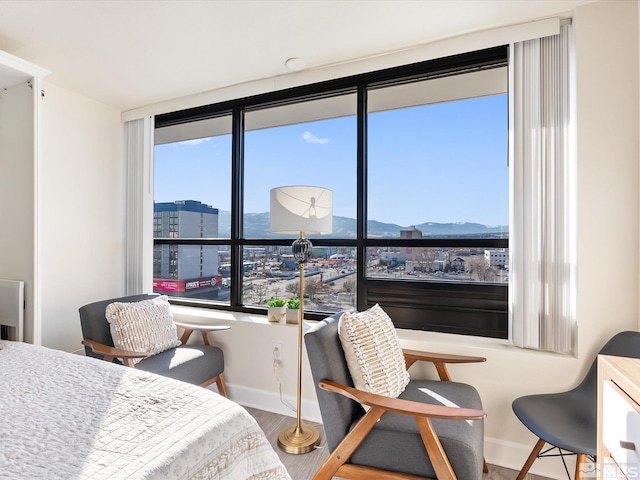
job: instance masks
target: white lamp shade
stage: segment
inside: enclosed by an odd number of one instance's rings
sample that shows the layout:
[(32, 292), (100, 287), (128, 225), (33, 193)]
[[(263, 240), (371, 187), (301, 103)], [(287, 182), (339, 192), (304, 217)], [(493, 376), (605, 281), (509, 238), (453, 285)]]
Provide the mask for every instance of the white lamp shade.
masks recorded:
[(327, 234), (332, 232), (332, 202), (333, 194), (331, 190), (322, 187), (308, 186), (284, 186), (271, 189), (270, 194), (270, 229), (272, 233), (285, 234), (298, 234), (302, 231), (306, 234)]

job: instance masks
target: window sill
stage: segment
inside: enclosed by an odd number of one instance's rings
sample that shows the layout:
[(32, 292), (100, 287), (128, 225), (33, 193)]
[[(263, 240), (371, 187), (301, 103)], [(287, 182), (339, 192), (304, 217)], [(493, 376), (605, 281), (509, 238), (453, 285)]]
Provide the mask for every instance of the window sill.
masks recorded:
[[(196, 324), (219, 324), (228, 325), (239, 322), (266, 325), (296, 327), (298, 324), (293, 324), (269, 322), (266, 315), (247, 314), (247, 313), (186, 306), (176, 305), (171, 305), (171, 311), (176, 318), (183, 321)], [(310, 326), (309, 321), (305, 319), (304, 326)]]
[(560, 353), (519, 347), (511, 344), (505, 339), (434, 332), (404, 329), (397, 329), (398, 335), (402, 348), (423, 351), (429, 351), (443, 353), (464, 353), (469, 355), (482, 356), (489, 358), (496, 354), (502, 353), (548, 357), (575, 358)]
[(403, 348), (427, 351), (446, 349), (453, 346), (460, 347), (456, 351), (461, 351), (468, 348), (489, 350), (494, 349), (516, 348), (509, 344), (508, 340), (486, 337), (463, 335), (426, 331), (403, 329), (397, 329), (398, 337)]
[[(399, 340), (403, 348), (427, 351), (434, 351), (443, 353), (464, 351), (471, 355), (485, 356), (489, 354), (482, 352), (513, 351), (534, 355), (553, 356), (559, 355), (554, 353), (529, 349), (523, 349), (509, 344), (508, 340), (492, 338), (404, 329), (397, 329)], [(186, 306), (172, 305), (171, 310), (177, 319), (190, 323), (201, 324), (214, 324), (231, 325), (238, 322), (279, 327), (297, 327), (297, 324), (275, 323), (269, 322), (266, 315), (249, 314), (238, 312)], [(305, 320), (303, 324), (305, 331), (316, 324), (315, 320)]]

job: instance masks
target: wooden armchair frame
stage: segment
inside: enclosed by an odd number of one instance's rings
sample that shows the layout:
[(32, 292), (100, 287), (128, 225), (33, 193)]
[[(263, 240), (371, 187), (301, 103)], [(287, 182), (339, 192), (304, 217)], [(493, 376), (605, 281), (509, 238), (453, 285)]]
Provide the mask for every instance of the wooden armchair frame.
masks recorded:
[[(115, 358), (119, 358), (125, 366), (134, 368), (133, 360), (146, 358), (152, 355), (152, 352), (134, 352), (115, 348), (96, 341), (91, 339), (83, 339), (82, 344), (91, 348), (93, 352), (103, 356), (103, 360), (109, 362), (113, 362)], [(193, 332), (197, 331), (201, 333), (205, 345), (212, 345), (207, 332), (228, 330), (231, 326), (219, 325), (210, 325), (192, 324), (173, 320), (176, 326), (184, 330), (180, 340), (182, 344), (186, 344)], [(223, 375), (221, 372), (219, 375), (199, 385), (205, 387), (215, 383), (220, 394), (228, 398), (228, 393)]]
[[(432, 418), (455, 420), (479, 420), (486, 417), (486, 413), (482, 410), (442, 406), (386, 397), (363, 391), (325, 379), (319, 383), (320, 388), (342, 395), (370, 408), (351, 431), (344, 438), (314, 476), (312, 480), (330, 480), (334, 475), (355, 480), (365, 480), (373, 478), (384, 478), (390, 480), (424, 480), (424, 477), (388, 471), (346, 463), (380, 418), (387, 412), (413, 416), (417, 425), (428, 455), (431, 461), (438, 480), (458, 480), (431, 422)], [(471, 363), (484, 362), (487, 358), (424, 352), (412, 350), (403, 350), (407, 369), (417, 361), (427, 361), (433, 363), (442, 381), (452, 381), (445, 364), (449, 363)], [(483, 467), (484, 472), (489, 472), (485, 461)]]

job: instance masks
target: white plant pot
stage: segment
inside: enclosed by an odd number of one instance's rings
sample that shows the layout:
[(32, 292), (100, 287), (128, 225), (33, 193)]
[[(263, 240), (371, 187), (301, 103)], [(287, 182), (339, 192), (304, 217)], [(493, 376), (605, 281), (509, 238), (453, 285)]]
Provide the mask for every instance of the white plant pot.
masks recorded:
[(280, 323), (285, 321), (286, 313), (286, 306), (274, 307), (268, 306), (268, 318), (269, 322), (276, 323)]
[(297, 324), (299, 320), (300, 313), (300, 309), (293, 309), (287, 308), (286, 311), (286, 323), (289, 324)]

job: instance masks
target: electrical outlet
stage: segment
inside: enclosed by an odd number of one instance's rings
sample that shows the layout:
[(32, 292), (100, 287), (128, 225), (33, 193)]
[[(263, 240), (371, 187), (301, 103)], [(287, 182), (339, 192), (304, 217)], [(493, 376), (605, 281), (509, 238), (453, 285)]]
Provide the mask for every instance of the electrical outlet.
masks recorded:
[(274, 362), (275, 361), (281, 361), (282, 353), (282, 344), (280, 343), (273, 343), (273, 347), (272, 352)]

